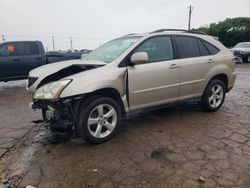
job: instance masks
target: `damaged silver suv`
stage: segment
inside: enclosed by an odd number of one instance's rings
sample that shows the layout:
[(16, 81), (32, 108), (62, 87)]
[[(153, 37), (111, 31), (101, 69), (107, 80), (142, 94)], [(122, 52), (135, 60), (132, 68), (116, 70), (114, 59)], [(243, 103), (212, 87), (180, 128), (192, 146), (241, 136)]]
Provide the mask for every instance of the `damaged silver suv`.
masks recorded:
[(233, 87), (236, 77), (234, 70), (235, 64), (233, 54), (214, 37), (192, 31), (166, 29), (162, 29), (150, 33), (142, 34), (130, 34), (111, 41), (99, 47), (83, 59), (62, 62), (43, 66), (31, 71), (29, 75), (28, 89), (33, 95), (33, 108), (42, 110), (43, 117), (49, 124), (52, 131), (61, 131), (71, 133), (73, 129), (80, 136), (90, 143), (103, 143), (112, 137), (118, 130), (121, 124), (121, 118), (132, 111), (190, 99), (199, 98), (201, 107), (206, 111), (211, 112), (217, 111), (222, 105), (224, 101), (226, 93)]

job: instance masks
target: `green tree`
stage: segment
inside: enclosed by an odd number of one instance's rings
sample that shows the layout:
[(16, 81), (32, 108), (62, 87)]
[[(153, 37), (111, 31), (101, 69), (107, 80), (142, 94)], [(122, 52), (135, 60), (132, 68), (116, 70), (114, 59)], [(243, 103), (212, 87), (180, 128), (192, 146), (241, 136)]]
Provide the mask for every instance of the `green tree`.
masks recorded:
[(213, 23), (208, 26), (210, 27), (201, 27), (197, 29), (193, 29), (195, 30), (204, 32), (210, 35), (216, 36), (220, 38), (219, 39), (225, 46), (230, 47), (235, 45), (240, 42), (246, 42), (246, 41), (250, 42), (250, 18), (248, 17), (241, 17), (237, 18), (228, 18), (224, 21), (222, 21), (218, 23)]

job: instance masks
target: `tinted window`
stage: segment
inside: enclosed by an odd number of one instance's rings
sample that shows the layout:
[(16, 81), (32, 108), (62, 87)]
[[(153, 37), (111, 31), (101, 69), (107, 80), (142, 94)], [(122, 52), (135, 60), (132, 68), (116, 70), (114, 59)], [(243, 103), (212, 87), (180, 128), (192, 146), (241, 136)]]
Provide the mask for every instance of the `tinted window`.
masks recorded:
[(25, 42), (23, 43), (24, 51), (24, 55), (37, 55), (39, 54), (39, 50), (37, 45), (35, 44), (37, 43), (29, 42)]
[(173, 50), (171, 39), (169, 36), (164, 36), (162, 37), (156, 37), (149, 39), (136, 49), (134, 53), (139, 52), (147, 52), (149, 57), (149, 62), (153, 62), (169, 60), (174, 59)]
[(205, 45), (199, 40), (197, 40), (198, 42), (199, 47), (200, 51), (200, 55), (202, 56), (206, 56), (210, 55), (210, 53)]
[(211, 55), (217, 54), (219, 51), (219, 49), (218, 49), (209, 43), (204, 41), (202, 41), (209, 51)]
[(177, 35), (176, 40), (178, 52), (180, 58), (188, 58), (200, 56), (199, 53), (199, 49), (197, 39), (192, 37), (178, 36)]
[(16, 56), (20, 55), (20, 50), (19, 43), (5, 43), (7, 44), (3, 44), (0, 48), (0, 56)]

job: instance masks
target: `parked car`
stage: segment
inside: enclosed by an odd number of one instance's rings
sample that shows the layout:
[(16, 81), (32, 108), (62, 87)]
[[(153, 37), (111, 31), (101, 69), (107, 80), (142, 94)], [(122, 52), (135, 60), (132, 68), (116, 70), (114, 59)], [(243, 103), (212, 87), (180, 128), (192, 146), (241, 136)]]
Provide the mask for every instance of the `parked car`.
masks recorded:
[(28, 75), (29, 71), (33, 69), (42, 65), (46, 64), (46, 58), (44, 48), (41, 42), (39, 41), (15, 41), (13, 42), (7, 42), (0, 44), (0, 81), (8, 81), (13, 80), (24, 79), (28, 77)]
[(65, 61), (75, 59), (80, 59), (83, 54), (88, 54), (89, 52), (89, 50), (84, 50), (86, 51), (76, 51), (70, 52), (72, 51), (67, 52), (63, 52), (51, 51), (46, 53), (47, 61), (47, 63), (52, 63), (61, 61)]
[(29, 75), (32, 81), (29, 85), (28, 89), (33, 95), (33, 108), (42, 110), (44, 119), (49, 123), (51, 130), (69, 132), (74, 131), (88, 142), (97, 144), (102, 143), (113, 137), (118, 130), (121, 124), (121, 118), (129, 113), (139, 109), (151, 108), (171, 103), (178, 103), (190, 99), (200, 99), (200, 105), (205, 111), (214, 112), (218, 110), (222, 105), (224, 101), (226, 93), (230, 91), (235, 82), (236, 76), (234, 69), (235, 65), (233, 54), (217, 40), (214, 37), (189, 31), (181, 30), (159, 30), (145, 34), (131, 34), (111, 41), (105, 44), (93, 51), (84, 59), (46, 65), (31, 71)]
[(245, 63), (250, 63), (250, 42), (242, 42), (240, 43), (239, 43), (231, 49), (231, 50), (235, 56), (238, 61), (242, 63), (244, 62)]
[(9, 81), (13, 80), (26, 79), (28, 76), (29, 71), (40, 66), (50, 63), (74, 59), (80, 59), (82, 52), (72, 53), (55, 53), (57, 52), (45, 54), (43, 43), (39, 41), (14, 41), (12, 42), (6, 42), (0, 44), (0, 81)]

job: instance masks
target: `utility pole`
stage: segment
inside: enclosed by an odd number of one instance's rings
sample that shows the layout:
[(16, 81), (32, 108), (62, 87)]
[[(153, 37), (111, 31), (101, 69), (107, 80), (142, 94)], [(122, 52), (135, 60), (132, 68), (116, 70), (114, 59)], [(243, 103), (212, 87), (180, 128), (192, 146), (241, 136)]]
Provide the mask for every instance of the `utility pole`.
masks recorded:
[(188, 26), (188, 30), (192, 29), (191, 28), (191, 17), (193, 9), (193, 8), (190, 4), (189, 9), (189, 15)]
[(73, 44), (72, 37), (70, 35), (70, 41), (71, 51), (73, 51), (73, 47), (72, 42)]
[(4, 36), (4, 34), (2, 34), (2, 41), (5, 42), (6, 40)]
[(53, 51), (55, 51), (55, 47), (54, 36), (52, 36), (52, 39)]

